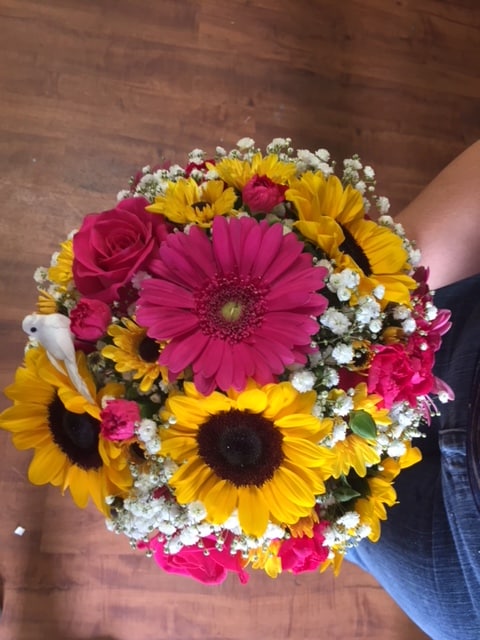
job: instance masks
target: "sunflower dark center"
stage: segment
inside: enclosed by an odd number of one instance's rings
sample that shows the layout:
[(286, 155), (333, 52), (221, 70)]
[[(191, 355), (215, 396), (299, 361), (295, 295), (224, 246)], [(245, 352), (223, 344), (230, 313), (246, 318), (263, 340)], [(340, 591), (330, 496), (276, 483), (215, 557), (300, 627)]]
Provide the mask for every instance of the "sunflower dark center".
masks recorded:
[(282, 447), (283, 436), (272, 422), (257, 414), (248, 413), (237, 410), (232, 410), (211, 417), (200, 427), (197, 438), (199, 454), (204, 461), (220, 478), (231, 481), (235, 486), (246, 486), (250, 485), (261, 486), (273, 477), (275, 471), (281, 464), (284, 457)]
[(200, 212), (208, 206), (208, 203), (203, 201), (200, 201), (196, 202), (191, 205), (192, 207)]
[(345, 239), (339, 248), (342, 252), (351, 256), (367, 277), (372, 275), (372, 271), (371, 266), (367, 257), (363, 250), (356, 241), (352, 234), (344, 227), (342, 225), (342, 229)]
[(85, 470), (98, 469), (103, 465), (98, 449), (99, 429), (100, 422), (87, 413), (79, 414), (68, 411), (57, 395), (48, 407), (49, 419), (49, 425), (53, 441), (69, 459), (71, 463), (76, 465)]
[(140, 357), (143, 361), (152, 363), (157, 361), (159, 357), (160, 350), (158, 342), (151, 338), (146, 335), (141, 341), (139, 345), (137, 350)]
[(262, 323), (267, 307), (265, 299), (269, 288), (258, 278), (245, 277), (234, 274), (222, 275), (215, 277), (204, 287), (196, 293), (196, 310), (203, 333), (219, 338), (234, 344), (246, 340)]

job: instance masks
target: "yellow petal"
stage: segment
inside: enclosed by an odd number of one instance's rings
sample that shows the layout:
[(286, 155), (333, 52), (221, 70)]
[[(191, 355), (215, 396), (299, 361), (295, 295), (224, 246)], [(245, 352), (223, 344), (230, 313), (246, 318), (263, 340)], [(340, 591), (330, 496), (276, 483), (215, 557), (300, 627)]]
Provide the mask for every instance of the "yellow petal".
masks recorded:
[(259, 389), (250, 389), (240, 394), (237, 400), (237, 408), (241, 411), (249, 411), (253, 413), (262, 413), (265, 409), (268, 403), (268, 398), (265, 392)]
[(54, 443), (52, 443), (40, 449), (36, 450), (28, 470), (28, 477), (30, 482), (35, 485), (41, 485), (51, 483), (53, 477), (57, 476), (60, 469), (65, 465), (66, 457)]
[(269, 518), (269, 510), (261, 491), (256, 486), (242, 486), (238, 488), (238, 512), (239, 522), (242, 529), (247, 535), (251, 535), (257, 537), (263, 535), (267, 527)]
[(219, 480), (215, 485), (208, 493), (208, 501), (205, 505), (208, 511), (209, 519), (216, 524), (222, 524), (231, 515), (237, 504), (237, 499), (238, 495), (236, 487), (229, 480)]

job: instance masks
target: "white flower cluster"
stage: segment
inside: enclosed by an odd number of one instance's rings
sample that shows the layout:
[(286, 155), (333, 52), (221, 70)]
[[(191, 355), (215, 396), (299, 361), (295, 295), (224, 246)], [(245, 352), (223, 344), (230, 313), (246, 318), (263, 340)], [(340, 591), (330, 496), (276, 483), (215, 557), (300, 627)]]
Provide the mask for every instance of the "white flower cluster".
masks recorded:
[[(266, 147), (267, 154), (276, 154), (281, 161), (295, 163), (298, 176), (308, 171), (320, 171), (327, 178), (335, 173), (336, 164), (327, 149), (321, 148), (313, 152), (306, 149), (294, 149), (291, 138), (279, 138), (273, 139)], [(142, 196), (152, 203), (158, 195), (164, 195), (168, 182), (177, 182), (187, 176), (185, 169), (176, 164), (163, 168), (153, 168), (149, 165), (142, 168), (139, 176), (130, 180), (130, 189), (121, 190), (117, 195), (117, 201), (133, 196)], [(343, 173), (341, 179), (344, 186), (351, 185), (362, 194), (366, 212), (374, 203), (381, 214), (387, 214), (389, 207), (389, 203), (386, 197), (376, 195), (375, 190), (376, 186), (375, 173), (371, 166), (364, 166), (357, 154), (343, 161)], [(244, 137), (237, 141), (236, 147), (228, 151), (220, 146), (216, 147), (214, 161), (218, 162), (225, 158), (251, 161), (255, 154), (262, 152), (251, 137)], [(193, 168), (188, 175), (199, 183), (208, 180), (219, 179), (213, 165), (208, 169), (201, 167), (208, 158), (206, 151), (196, 148), (188, 154), (189, 162), (198, 165), (199, 169)]]
[(371, 528), (367, 525), (363, 524), (358, 513), (354, 511), (348, 511), (341, 516), (334, 523), (330, 525), (323, 531), (324, 541), (324, 545), (330, 549), (329, 557), (333, 559), (334, 555), (333, 550), (339, 551), (343, 553), (349, 548), (356, 546), (361, 540), (367, 538), (371, 532)]

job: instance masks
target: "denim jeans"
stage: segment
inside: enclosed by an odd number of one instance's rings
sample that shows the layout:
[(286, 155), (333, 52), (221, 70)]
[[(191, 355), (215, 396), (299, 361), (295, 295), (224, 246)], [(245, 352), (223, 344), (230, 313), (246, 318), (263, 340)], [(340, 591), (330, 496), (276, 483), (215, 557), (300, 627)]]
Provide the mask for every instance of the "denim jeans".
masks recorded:
[(348, 553), (347, 558), (375, 577), (410, 618), (433, 640), (480, 640), (480, 506), (478, 444), (478, 376), (480, 348), (480, 275), (438, 290), (434, 301), (438, 308), (451, 308), (453, 327), (446, 336), (436, 359), (435, 373), (449, 384), (455, 392), (455, 401), (440, 407), (441, 413), (425, 430), (427, 437), (414, 443), (422, 449), (423, 461), (403, 471), (397, 479), (395, 486), (399, 503), (389, 511), (388, 520), (382, 524), (382, 536), (376, 544), (365, 541)]

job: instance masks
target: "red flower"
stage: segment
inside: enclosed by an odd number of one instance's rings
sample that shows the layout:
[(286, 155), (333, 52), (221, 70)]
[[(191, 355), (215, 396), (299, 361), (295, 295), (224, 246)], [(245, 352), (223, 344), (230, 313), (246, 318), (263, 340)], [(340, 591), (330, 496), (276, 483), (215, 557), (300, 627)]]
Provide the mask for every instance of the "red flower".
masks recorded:
[(417, 407), (417, 398), (431, 392), (434, 384), (434, 378), (432, 373), (433, 361), (433, 351), (429, 349), (423, 351), (417, 342), (413, 340), (406, 346), (398, 343), (389, 345), (377, 345), (373, 347), (375, 354), (370, 367), (368, 377), (368, 393), (376, 393), (382, 396), (385, 407), (390, 408), (395, 402), (406, 401), (413, 407)]
[(106, 407), (101, 411), (100, 416), (101, 421), (100, 428), (101, 434), (105, 439), (113, 441), (120, 441), (127, 440), (133, 437), (135, 432), (135, 423), (140, 421), (140, 414), (138, 405), (134, 402), (123, 399), (114, 399), (107, 402)]
[(76, 338), (83, 341), (93, 342), (105, 335), (108, 326), (111, 321), (111, 311), (108, 305), (100, 300), (84, 298), (82, 298), (70, 313), (71, 329)]
[(164, 552), (164, 543), (157, 538), (150, 540), (148, 544), (140, 543), (138, 548), (148, 548), (154, 552), (154, 559), (161, 568), (168, 573), (190, 577), (203, 584), (212, 585), (222, 584), (230, 571), (236, 573), (241, 583), (245, 584), (250, 576), (243, 569), (240, 553), (231, 555), (228, 540), (222, 550), (216, 549), (216, 540), (213, 535), (203, 539), (204, 547), (192, 546), (183, 547), (178, 553), (168, 554)]
[(74, 259), (73, 264), (73, 273), (75, 285), (81, 294), (108, 303), (118, 300), (120, 296), (119, 290), (129, 285), (134, 274), (140, 270), (147, 270), (150, 260), (156, 253), (161, 243), (169, 234), (163, 217), (146, 212), (147, 200), (137, 197), (124, 200), (111, 210), (86, 216), (80, 229), (73, 238)]
[(290, 571), (296, 574), (317, 570), (320, 565), (327, 559), (329, 551), (327, 547), (323, 545), (324, 539), (323, 532), (328, 523), (321, 522), (314, 525), (313, 530), (313, 537), (301, 536), (303, 537), (292, 537), (282, 543), (278, 555), (282, 563), (282, 570), (286, 571)]
[(260, 176), (256, 175), (246, 183), (242, 191), (242, 199), (245, 206), (247, 206), (252, 214), (261, 213), (267, 214), (271, 212), (273, 208), (284, 201), (284, 195), (287, 189), (287, 185), (281, 185), (274, 182), (266, 176)]

